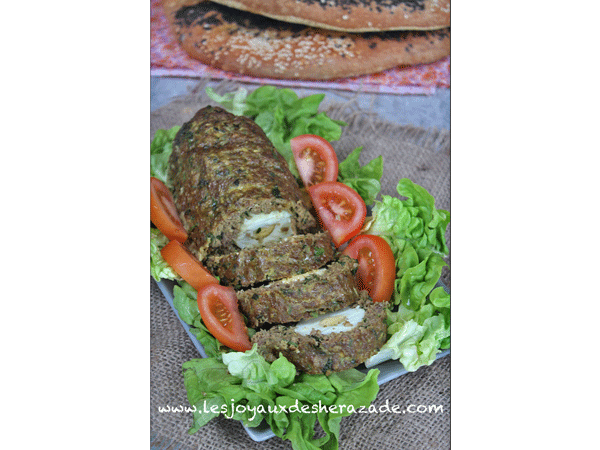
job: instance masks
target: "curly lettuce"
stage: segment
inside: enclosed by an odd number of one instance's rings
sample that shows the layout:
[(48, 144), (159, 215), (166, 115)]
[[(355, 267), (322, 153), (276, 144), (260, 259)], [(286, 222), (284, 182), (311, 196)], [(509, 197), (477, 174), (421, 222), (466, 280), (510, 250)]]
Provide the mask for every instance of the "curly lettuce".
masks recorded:
[(167, 237), (157, 229), (152, 227), (150, 229), (150, 249), (151, 265), (150, 265), (152, 277), (158, 282), (162, 279), (173, 280), (181, 280), (177, 273), (168, 265), (161, 255), (160, 250), (169, 242)]
[(168, 178), (168, 163), (172, 150), (172, 143), (177, 133), (181, 127), (176, 125), (168, 130), (159, 129), (156, 132), (150, 146), (150, 172), (151, 176), (157, 178), (169, 187), (171, 187)]
[(395, 257), (397, 274), (392, 301), (397, 307), (396, 312), (388, 312), (388, 340), (379, 353), (368, 361), (369, 366), (388, 359), (398, 359), (408, 371), (413, 371), (424, 365), (430, 365), (435, 359), (436, 354), (450, 346), (450, 295), (438, 284), (443, 269), (447, 264), (443, 257), (449, 253), (445, 238), (446, 229), (450, 220), (450, 212), (435, 208), (435, 199), (422, 187), (417, 185), (408, 179), (401, 179), (396, 189), (404, 199), (384, 195), (381, 201), (377, 202), (373, 210), (373, 220), (367, 232), (384, 237), (390, 245)]
[(352, 188), (362, 197), (366, 205), (372, 205), (381, 189), (381, 180), (383, 173), (383, 156), (378, 156), (363, 166), (360, 165), (359, 158), (363, 147), (358, 147), (347, 156), (346, 159), (339, 163), (338, 170), (338, 180)]
[(377, 202), (373, 210), (373, 221), (369, 229), (370, 233), (386, 237), (404, 239), (410, 242), (417, 248), (427, 248), (447, 257), (449, 251), (445, 239), (445, 233), (450, 220), (450, 213), (445, 210), (435, 208), (435, 199), (428, 193), (426, 189), (416, 184), (409, 179), (403, 177), (397, 185), (397, 191), (400, 196), (405, 196), (405, 200), (395, 197), (383, 196), (381, 201)]

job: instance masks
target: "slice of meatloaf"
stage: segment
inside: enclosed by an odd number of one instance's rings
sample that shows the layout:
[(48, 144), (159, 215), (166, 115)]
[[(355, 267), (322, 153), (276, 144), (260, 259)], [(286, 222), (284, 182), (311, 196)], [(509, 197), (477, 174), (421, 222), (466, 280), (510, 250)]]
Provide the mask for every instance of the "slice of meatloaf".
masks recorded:
[[(257, 344), (259, 353), (263, 355), (267, 361), (272, 362), (282, 354), (301, 371), (311, 374), (339, 372), (357, 366), (379, 351), (387, 339), (386, 312), (387, 303), (380, 302), (374, 303), (365, 291), (361, 291), (361, 300), (355, 306), (308, 321), (314, 323), (314, 327), (301, 322), (295, 326), (278, 325), (268, 330), (257, 331), (250, 341)], [(358, 312), (358, 322), (350, 323), (352, 315), (356, 318)], [(328, 333), (328, 328), (334, 328), (333, 332)], [(356, 311), (357, 306), (363, 311)]]
[(249, 118), (233, 115), (220, 108), (206, 107), (197, 112), (192, 119), (184, 124), (175, 137), (169, 163), (169, 181), (175, 204), (188, 234), (187, 247), (202, 261), (210, 253), (224, 253), (279, 240), (297, 233), (312, 229), (317, 224), (305, 203), (297, 181), (290, 171), (287, 163), (270, 142), (260, 127)]
[(325, 312), (338, 310), (357, 301), (360, 296), (355, 281), (355, 275), (357, 268), (357, 261), (342, 254), (338, 260), (325, 267), (281, 280), (262, 286), (237, 292), (239, 306), (249, 320), (249, 326), (256, 327), (266, 323), (273, 324), (289, 323), (316, 316)]
[(295, 235), (278, 242), (273, 242), (261, 247), (252, 247), (228, 254), (210, 256), (206, 262), (207, 267), (213, 274), (218, 276), (222, 285), (233, 286), (237, 289), (259, 283), (278, 280), (320, 268), (334, 259), (336, 252), (336, 247), (328, 233), (322, 232), (314, 234)]

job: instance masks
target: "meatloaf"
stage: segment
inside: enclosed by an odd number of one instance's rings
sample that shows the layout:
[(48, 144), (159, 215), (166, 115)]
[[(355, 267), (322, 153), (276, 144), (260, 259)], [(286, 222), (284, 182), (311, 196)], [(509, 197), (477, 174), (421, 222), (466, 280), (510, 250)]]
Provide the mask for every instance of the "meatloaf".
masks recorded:
[(184, 124), (175, 137), (169, 163), (169, 182), (172, 186), (173, 199), (188, 233), (186, 245), (202, 262), (208, 254), (232, 252), (247, 247), (260, 245), (313, 229), (316, 223), (303, 199), (300, 189), (284, 158), (280, 155), (259, 126), (249, 118), (231, 114), (222, 109), (208, 106), (198, 111), (192, 119)]
[(359, 298), (359, 292), (356, 286), (355, 275), (357, 268), (357, 261), (345, 255), (341, 255), (339, 259), (325, 267), (270, 283), (266, 285), (237, 292), (238, 303), (240, 308), (249, 320), (249, 325), (255, 327), (265, 324), (278, 324), (294, 322), (330, 311), (334, 311), (357, 302)]
[(238, 289), (260, 283), (277, 280), (300, 274), (317, 269), (332, 261), (336, 253), (336, 247), (328, 233), (322, 232), (314, 234), (295, 235), (278, 242), (271, 242), (261, 247), (253, 247), (223, 255), (210, 256), (206, 262), (208, 269), (220, 278), (220, 283)]
[[(301, 371), (311, 374), (323, 373), (327, 375), (331, 373), (348, 369), (357, 366), (379, 351), (387, 339), (386, 314), (387, 303), (381, 302), (376, 303), (371, 300), (366, 291), (361, 291), (361, 298), (357, 304), (365, 313), (357, 324), (347, 324), (341, 327), (344, 331), (328, 333), (321, 327), (308, 327), (308, 332), (302, 332), (302, 322), (296, 326), (277, 325), (268, 330), (259, 331), (253, 335), (251, 342), (257, 344), (258, 351), (268, 362), (272, 362), (282, 354)], [(345, 320), (346, 309), (322, 321), (329, 320), (333, 317)], [(336, 325), (339, 319), (331, 325)]]

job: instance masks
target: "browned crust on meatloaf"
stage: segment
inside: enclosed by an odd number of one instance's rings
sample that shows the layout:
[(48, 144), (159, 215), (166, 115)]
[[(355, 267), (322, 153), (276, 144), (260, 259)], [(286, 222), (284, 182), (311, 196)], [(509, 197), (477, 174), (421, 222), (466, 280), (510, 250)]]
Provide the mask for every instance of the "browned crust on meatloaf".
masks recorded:
[(336, 252), (336, 247), (328, 233), (322, 233), (291, 236), (279, 242), (271, 242), (261, 247), (254, 247), (223, 255), (210, 256), (206, 262), (207, 268), (220, 279), (220, 283), (227, 286), (233, 286), (237, 289), (259, 283), (278, 280), (320, 268), (332, 260)]
[(387, 340), (386, 311), (387, 303), (382, 302), (374, 303), (365, 291), (361, 291), (361, 301), (357, 303), (366, 309), (364, 320), (351, 330), (346, 332), (324, 335), (319, 331), (314, 331), (306, 337), (294, 331), (293, 327), (278, 325), (270, 329), (256, 332), (250, 341), (257, 344), (259, 352), (268, 362), (272, 362), (282, 354), (301, 371), (311, 374), (323, 373), (328, 374), (348, 369), (359, 365), (375, 354)]
[(292, 218), (293, 233), (310, 229), (315, 226), (315, 219), (304, 205), (299, 187), (284, 158), (280, 155), (259, 126), (249, 118), (231, 114), (222, 109), (209, 106), (202, 109), (188, 122), (184, 124), (175, 137), (170, 161), (169, 180), (172, 184), (173, 199), (188, 233), (186, 245), (202, 261), (208, 253), (239, 251), (234, 242), (245, 219), (254, 214), (276, 211), (290, 211)]
[(294, 0), (290, 1), (272, 0), (212, 0), (217, 3), (284, 21), (303, 24), (316, 27), (352, 32), (365, 32), (414, 29), (431, 29), (442, 28), (450, 26), (450, 0)]
[(271, 143), (259, 125), (252, 120), (244, 116), (236, 116), (220, 107), (207, 106), (198, 110), (192, 119), (182, 125), (173, 142), (173, 153), (182, 154), (190, 151), (194, 152), (201, 148), (206, 149), (214, 147), (223, 147), (229, 145), (242, 145), (250, 141), (267, 145)]
[(187, 0), (166, 0), (165, 11), (175, 35), (187, 53), (205, 64), (228, 71), (259, 77), (287, 79), (306, 79), (321, 80), (355, 76), (379, 72), (394, 67), (434, 62), (450, 54), (450, 28), (422, 31), (394, 31), (357, 34), (308, 27), (304, 25), (283, 22), (210, 2), (198, 0), (194, 3)]
[(237, 292), (238, 302), (240, 308), (249, 320), (249, 326), (256, 327), (267, 323), (276, 324), (294, 322), (330, 311), (336, 311), (354, 303), (359, 300), (359, 292), (356, 286), (355, 277), (357, 261), (342, 254), (337, 261), (317, 271), (312, 271), (305, 274), (274, 282), (267, 285)]

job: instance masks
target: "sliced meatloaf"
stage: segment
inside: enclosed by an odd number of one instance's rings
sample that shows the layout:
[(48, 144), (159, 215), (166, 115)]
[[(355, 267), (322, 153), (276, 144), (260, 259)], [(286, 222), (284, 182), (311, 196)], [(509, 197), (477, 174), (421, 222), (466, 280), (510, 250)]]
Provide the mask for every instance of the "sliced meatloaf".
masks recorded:
[(277, 151), (257, 124), (249, 118), (233, 115), (220, 108), (206, 107), (197, 112), (191, 120), (183, 125), (175, 137), (169, 163), (169, 181), (174, 200), (188, 234), (186, 245), (202, 261), (208, 254), (233, 252), (246, 247), (263, 245), (313, 228), (317, 224), (304, 202), (300, 189), (285, 160)]
[(252, 247), (228, 254), (211, 256), (207, 259), (206, 264), (209, 270), (220, 278), (220, 283), (238, 289), (260, 283), (278, 280), (320, 268), (334, 259), (336, 252), (336, 247), (328, 233), (322, 232), (314, 234), (295, 235), (278, 242), (271, 242), (261, 247)]
[(323, 373), (328, 374), (348, 369), (357, 366), (379, 351), (387, 339), (386, 314), (387, 303), (380, 302), (374, 303), (365, 291), (361, 291), (361, 297), (358, 303), (352, 307), (293, 326), (278, 325), (268, 330), (257, 331), (250, 341), (257, 344), (258, 350), (268, 362), (272, 362), (282, 354), (301, 371), (311, 374)]
[(274, 324), (289, 323), (316, 316), (325, 312), (334, 311), (355, 303), (359, 298), (359, 294), (355, 280), (355, 275), (357, 268), (357, 261), (343, 254), (338, 260), (325, 267), (281, 280), (262, 286), (237, 292), (239, 306), (249, 320), (249, 326), (256, 327), (267, 323)]

